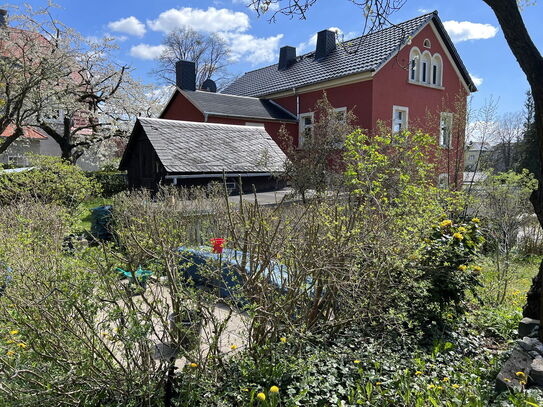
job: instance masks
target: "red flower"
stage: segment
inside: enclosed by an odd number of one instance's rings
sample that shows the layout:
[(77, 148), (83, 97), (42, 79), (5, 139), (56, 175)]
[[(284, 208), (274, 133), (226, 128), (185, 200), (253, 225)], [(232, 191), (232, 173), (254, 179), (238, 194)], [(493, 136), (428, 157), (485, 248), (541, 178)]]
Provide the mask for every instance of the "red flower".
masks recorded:
[(224, 238), (213, 238), (209, 240), (213, 246), (213, 253), (222, 253), (224, 248), (225, 240)]

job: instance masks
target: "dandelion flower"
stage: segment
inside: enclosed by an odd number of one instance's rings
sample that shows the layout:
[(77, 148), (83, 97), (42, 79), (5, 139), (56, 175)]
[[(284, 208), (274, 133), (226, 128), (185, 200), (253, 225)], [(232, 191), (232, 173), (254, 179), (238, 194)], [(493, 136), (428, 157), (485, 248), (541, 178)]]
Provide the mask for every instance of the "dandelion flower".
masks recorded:
[(527, 381), (526, 383), (526, 380), (520, 380), (519, 383), (521, 385), (526, 385)]
[(278, 387), (274, 385), (275, 386), (271, 386), (270, 389), (270, 393), (278, 393), (279, 391), (279, 387)]
[(6, 354), (8, 357), (15, 355), (15, 352), (11, 350), (9, 351), (7, 351)]
[(353, 363), (356, 364), (360, 364), (361, 363), (360, 360), (354, 360)]
[(525, 373), (521, 371), (517, 371), (519, 372), (516, 372), (516, 376), (519, 377), (524, 377), (525, 375)]
[(473, 217), (471, 221), (476, 224), (480, 223), (480, 219), (476, 217)]
[(429, 389), (431, 389), (435, 388), (435, 385), (434, 384), (430, 384), (426, 387)]
[(237, 345), (233, 344), (233, 346), (232, 344), (230, 348), (232, 349), (230, 350), (236, 350), (237, 349)]
[(419, 376), (423, 374), (423, 372), (421, 371), (417, 371), (416, 370), (415, 375)]
[(473, 270), (476, 272), (478, 272), (482, 271), (482, 267), (480, 266), (473, 266)]
[(459, 267), (458, 265), (458, 270), (463, 271), (464, 271), (468, 268), (467, 267), (466, 265), (460, 265)]
[(261, 393), (258, 393), (256, 397), (261, 401), (265, 401), (266, 399), (266, 395), (264, 393), (260, 392)]
[(448, 382), (449, 380), (449, 378), (448, 377), (444, 377), (443, 380), (443, 382)]
[(280, 342), (285, 343), (287, 342), (287, 338), (285, 337), (281, 337), (280, 340)]
[(193, 363), (195, 362), (191, 363), (190, 364), (191, 369), (192, 368), (196, 368), (198, 366), (197, 363)]
[(11, 336), (12, 335), (17, 335), (19, 332), (19, 330), (15, 329), (13, 330), (12, 330), (9, 332)]
[(382, 382), (376, 382), (377, 387), (378, 386), (382, 385)]
[(459, 227), (458, 230), (458, 232), (463, 233), (467, 232), (467, 229), (463, 227)]
[(22, 349), (24, 349), (28, 346), (24, 343), (18, 343), (17, 346)]
[(453, 238), (460, 240), (464, 240), (462, 239), (464, 238), (462, 234), (458, 232), (457, 232), (453, 234)]
[(458, 389), (460, 386), (457, 384), (453, 384), (452, 387), (456, 389)]
[(452, 221), (447, 219), (448, 220), (444, 220), (440, 223), (440, 227), (442, 228), (445, 228), (450, 226), (452, 225)]

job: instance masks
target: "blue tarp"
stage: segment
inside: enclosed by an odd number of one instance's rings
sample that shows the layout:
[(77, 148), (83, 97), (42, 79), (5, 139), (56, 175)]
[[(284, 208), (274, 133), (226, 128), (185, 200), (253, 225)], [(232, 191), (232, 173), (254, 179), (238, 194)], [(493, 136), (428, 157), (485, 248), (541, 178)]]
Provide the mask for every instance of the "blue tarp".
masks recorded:
[[(218, 288), (220, 298), (227, 298), (234, 295), (237, 288), (243, 284), (243, 279), (240, 273), (240, 266), (243, 256), (243, 252), (225, 248), (221, 254), (210, 252), (210, 248), (200, 246), (199, 248), (195, 248), (180, 247), (178, 251), (182, 252), (183, 259), (181, 263), (182, 269), (186, 278), (192, 279), (197, 286), (205, 286)], [(275, 263), (271, 263), (271, 267), (265, 269), (264, 274), (269, 280), (271, 284), (275, 286), (280, 290), (287, 290), (287, 282), (288, 272), (286, 266)], [(209, 271), (213, 271), (220, 260), (221, 264), (221, 278), (206, 276), (205, 274), (206, 266)], [(251, 275), (251, 269), (250, 256), (247, 254), (247, 262), (245, 269), (247, 275)]]

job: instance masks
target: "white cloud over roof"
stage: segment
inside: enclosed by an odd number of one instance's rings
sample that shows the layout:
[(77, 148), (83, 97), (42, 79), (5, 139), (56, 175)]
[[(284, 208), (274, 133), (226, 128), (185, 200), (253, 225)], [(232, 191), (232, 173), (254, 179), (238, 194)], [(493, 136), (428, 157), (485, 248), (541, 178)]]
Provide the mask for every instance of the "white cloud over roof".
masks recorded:
[(463, 21), (461, 22), (452, 20), (442, 22), (453, 42), (460, 42), (470, 40), (493, 38), (498, 32), (498, 28), (493, 26), (490, 24), (475, 23), (467, 21)]
[(140, 37), (144, 35), (146, 31), (145, 25), (141, 22), (134, 16), (130, 16), (119, 20), (108, 23), (108, 28), (115, 32), (119, 32)]
[(147, 20), (147, 24), (153, 31), (161, 31), (167, 33), (183, 27), (189, 27), (197, 31), (210, 32), (239, 31), (246, 31), (250, 26), (249, 17), (246, 13), (233, 11), (225, 8), (219, 9), (210, 6), (207, 10), (187, 7), (177, 9), (173, 8), (160, 13), (156, 19), (152, 20)]

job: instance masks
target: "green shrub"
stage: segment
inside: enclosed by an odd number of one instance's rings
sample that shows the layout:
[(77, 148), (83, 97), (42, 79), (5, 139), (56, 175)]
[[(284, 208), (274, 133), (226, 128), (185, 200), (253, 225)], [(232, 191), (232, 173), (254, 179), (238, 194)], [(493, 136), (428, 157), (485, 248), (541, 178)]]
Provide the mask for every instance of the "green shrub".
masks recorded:
[(26, 171), (6, 174), (0, 174), (0, 205), (6, 205), (27, 200), (37, 200), (43, 203), (55, 204), (74, 209), (82, 202), (100, 191), (100, 186), (94, 181), (87, 178), (81, 169), (57, 157), (43, 156), (31, 156), (31, 163), (32, 168)]
[(101, 186), (102, 196), (107, 198), (117, 194), (126, 190), (128, 186), (127, 182), (126, 173), (118, 171), (104, 170), (96, 171), (87, 173), (88, 177), (96, 182)]

